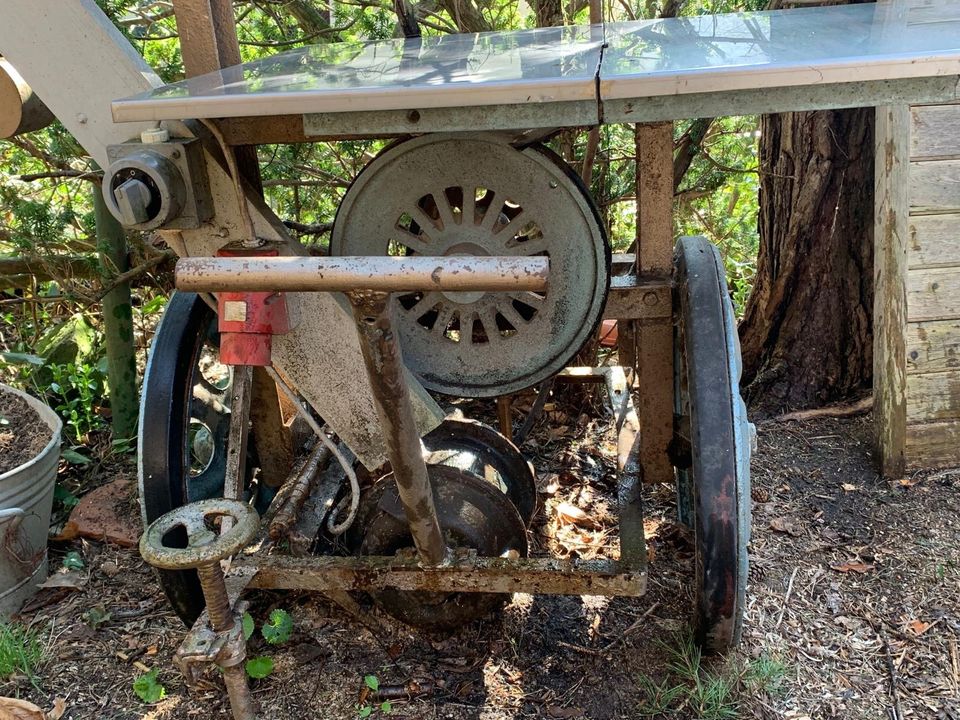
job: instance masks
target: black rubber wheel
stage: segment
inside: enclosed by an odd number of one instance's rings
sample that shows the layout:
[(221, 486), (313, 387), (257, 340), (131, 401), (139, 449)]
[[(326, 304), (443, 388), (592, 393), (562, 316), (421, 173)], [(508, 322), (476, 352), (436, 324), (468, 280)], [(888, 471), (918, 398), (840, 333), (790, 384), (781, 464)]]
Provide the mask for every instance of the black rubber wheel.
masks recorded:
[(677, 469), (679, 515), (688, 514), (695, 533), (695, 597), (693, 619), (695, 638), (708, 652), (724, 652), (740, 643), (747, 577), (747, 549), (750, 525), (749, 455), (751, 430), (739, 391), (740, 357), (733, 306), (729, 298), (722, 261), (715, 247), (702, 237), (684, 237), (676, 245), (674, 273), (674, 296), (676, 419), (677, 434), (670, 452)]
[[(229, 369), (217, 363), (218, 338), (214, 313), (197, 294), (177, 292), (171, 296), (153, 339), (144, 376), (141, 398), (138, 458), (141, 507), (145, 527), (156, 518), (191, 501), (221, 497), (225, 475), (231, 377)], [(160, 583), (174, 610), (187, 625), (192, 625), (205, 605), (196, 571), (158, 571)], [(256, 451), (251, 442), (248, 446), (248, 476), (252, 475)]]

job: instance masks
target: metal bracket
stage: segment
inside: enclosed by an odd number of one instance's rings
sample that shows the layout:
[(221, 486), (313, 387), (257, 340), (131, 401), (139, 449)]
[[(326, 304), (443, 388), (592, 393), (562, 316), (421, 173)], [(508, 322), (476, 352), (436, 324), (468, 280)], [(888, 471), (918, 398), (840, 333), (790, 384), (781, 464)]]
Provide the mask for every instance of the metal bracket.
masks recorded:
[(236, 604), (234, 624), (230, 630), (218, 633), (211, 628), (207, 614), (203, 613), (187, 634), (173, 657), (174, 663), (183, 675), (188, 686), (197, 686), (204, 665), (215, 664), (222, 668), (235, 666), (244, 660), (245, 656), (246, 641), (243, 634), (242, 618), (248, 607), (248, 603), (240, 602)]

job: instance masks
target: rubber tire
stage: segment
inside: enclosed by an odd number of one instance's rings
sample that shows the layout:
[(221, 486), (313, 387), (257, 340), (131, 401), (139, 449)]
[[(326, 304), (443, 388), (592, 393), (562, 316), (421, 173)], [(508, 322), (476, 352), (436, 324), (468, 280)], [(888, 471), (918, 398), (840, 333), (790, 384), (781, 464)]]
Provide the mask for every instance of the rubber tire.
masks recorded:
[(749, 540), (749, 442), (737, 424), (742, 402), (739, 395), (739, 349), (735, 338), (728, 338), (733, 309), (727, 290), (722, 262), (716, 248), (702, 237), (686, 237), (677, 242), (674, 271), (674, 323), (679, 362), (676, 372), (686, 374), (689, 422), (689, 467), (686, 471), (692, 496), (693, 523), (695, 538), (695, 563), (693, 627), (695, 640), (708, 652), (725, 652), (740, 642), (747, 577), (747, 544)]
[[(138, 447), (141, 508), (145, 527), (155, 519), (187, 502), (186, 472), (187, 468), (186, 447), (183, 439), (188, 431), (190, 402), (193, 390), (193, 373), (214, 313), (199, 296), (193, 293), (175, 292), (169, 300), (153, 339), (144, 376), (141, 400)], [(196, 571), (157, 570), (160, 584), (173, 609), (186, 625), (191, 626), (206, 606)]]

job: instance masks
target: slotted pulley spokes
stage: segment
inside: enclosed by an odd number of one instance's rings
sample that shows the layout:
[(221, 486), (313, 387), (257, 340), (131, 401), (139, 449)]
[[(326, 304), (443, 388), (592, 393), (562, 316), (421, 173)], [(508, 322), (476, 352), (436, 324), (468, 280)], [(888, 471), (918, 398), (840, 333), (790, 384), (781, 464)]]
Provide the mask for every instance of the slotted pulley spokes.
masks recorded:
[(468, 419), (447, 417), (439, 426), (424, 437), (425, 461), (429, 464), (447, 465), (470, 473), (487, 481), (505, 493), (527, 525), (532, 521), (537, 505), (537, 492), (533, 470), (516, 446), (507, 438), (488, 425)]
[(332, 255), (545, 256), (551, 260), (547, 292), (486, 293), (481, 291), (413, 293), (399, 296), (398, 323), (405, 362), (427, 388), (457, 396), (484, 397), (509, 393), (537, 383), (561, 369), (589, 337), (599, 319), (609, 281), (609, 247), (594, 208), (576, 177), (560, 159), (544, 148), (517, 149), (490, 137), (424, 136), (389, 148), (368, 165), (349, 189), (339, 209), (331, 237)]

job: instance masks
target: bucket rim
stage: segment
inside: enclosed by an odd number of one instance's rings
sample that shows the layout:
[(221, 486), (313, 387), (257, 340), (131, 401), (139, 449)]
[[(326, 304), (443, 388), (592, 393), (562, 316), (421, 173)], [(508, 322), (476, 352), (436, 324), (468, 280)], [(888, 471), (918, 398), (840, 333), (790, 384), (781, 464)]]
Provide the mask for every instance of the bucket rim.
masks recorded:
[(44, 460), (55, 448), (59, 449), (63, 424), (61, 419), (48, 405), (30, 394), (0, 382), (0, 393), (9, 393), (20, 397), (26, 401), (29, 406), (37, 412), (41, 419), (50, 428), (52, 435), (51, 439), (40, 452), (27, 462), (0, 474), (0, 482), (24, 471)]

